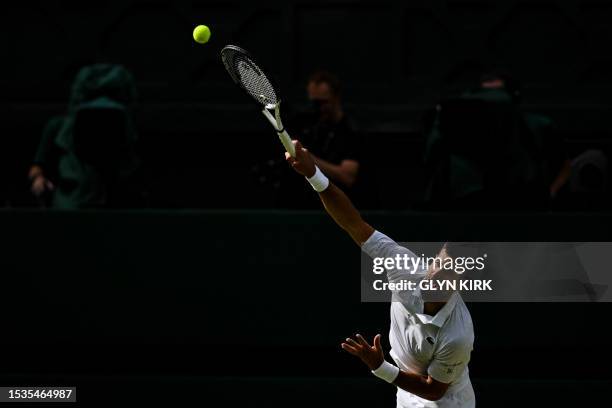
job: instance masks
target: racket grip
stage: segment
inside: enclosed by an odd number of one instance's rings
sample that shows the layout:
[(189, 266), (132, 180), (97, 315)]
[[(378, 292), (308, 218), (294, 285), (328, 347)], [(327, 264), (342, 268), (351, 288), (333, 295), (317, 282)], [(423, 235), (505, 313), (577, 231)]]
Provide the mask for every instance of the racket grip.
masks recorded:
[(268, 120), (277, 132), (278, 135), (286, 151), (293, 157), (295, 157), (295, 148), (289, 135), (284, 129), (280, 130), (279, 126), (283, 126), (280, 122), (280, 117), (277, 106), (276, 113), (276, 117), (271, 114), (267, 109), (263, 109), (262, 113)]
[(289, 135), (284, 129), (283, 131), (278, 133), (280, 140), (285, 148), (286, 151), (293, 157), (295, 157), (295, 148)]

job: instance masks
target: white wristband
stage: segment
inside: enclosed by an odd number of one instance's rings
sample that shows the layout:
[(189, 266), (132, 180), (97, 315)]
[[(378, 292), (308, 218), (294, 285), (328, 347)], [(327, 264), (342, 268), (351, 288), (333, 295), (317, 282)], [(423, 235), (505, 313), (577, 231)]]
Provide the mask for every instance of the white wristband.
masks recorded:
[(389, 383), (393, 383), (399, 374), (400, 370), (398, 367), (390, 363), (385, 360), (378, 368), (372, 371), (373, 374)]
[(315, 191), (320, 192), (324, 191), (329, 185), (329, 180), (320, 170), (316, 165), (315, 168), (315, 174), (311, 177), (307, 179)]

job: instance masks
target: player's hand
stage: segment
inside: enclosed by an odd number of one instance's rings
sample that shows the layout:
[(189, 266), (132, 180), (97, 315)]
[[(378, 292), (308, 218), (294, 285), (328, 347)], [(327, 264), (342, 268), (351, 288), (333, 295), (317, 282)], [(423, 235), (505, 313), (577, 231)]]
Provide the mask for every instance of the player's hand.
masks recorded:
[(315, 174), (315, 162), (313, 157), (309, 151), (301, 145), (299, 141), (293, 139), (293, 143), (295, 147), (296, 157), (292, 157), (289, 153), (285, 152), (285, 157), (288, 163), (292, 166), (295, 171), (304, 176), (310, 178)]
[(359, 358), (367, 365), (370, 370), (374, 370), (380, 367), (384, 360), (384, 353), (381, 344), (381, 335), (377, 334), (374, 338), (373, 347), (359, 334), (356, 335), (356, 340), (352, 338), (347, 338), (341, 345), (342, 349)]

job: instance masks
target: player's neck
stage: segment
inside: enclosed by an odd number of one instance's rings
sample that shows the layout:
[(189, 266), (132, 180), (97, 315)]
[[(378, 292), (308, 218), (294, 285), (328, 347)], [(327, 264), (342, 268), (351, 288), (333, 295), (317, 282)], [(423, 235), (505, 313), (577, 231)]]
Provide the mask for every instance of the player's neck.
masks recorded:
[(424, 302), (424, 306), (423, 309), (424, 313), (431, 316), (435, 316), (438, 312), (438, 311), (442, 309), (446, 303), (447, 302)]

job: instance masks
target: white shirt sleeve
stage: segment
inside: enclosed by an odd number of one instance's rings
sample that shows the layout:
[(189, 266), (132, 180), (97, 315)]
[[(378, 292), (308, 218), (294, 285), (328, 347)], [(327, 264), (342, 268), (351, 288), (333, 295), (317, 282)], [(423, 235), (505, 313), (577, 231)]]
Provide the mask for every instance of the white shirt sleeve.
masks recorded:
[[(374, 260), (377, 258), (395, 258), (398, 254), (403, 258), (405, 254), (409, 259), (413, 259), (416, 261), (418, 257), (410, 250), (402, 246), (381, 232), (375, 231), (362, 245), (362, 250)], [(394, 267), (386, 269), (387, 278), (390, 283), (394, 283), (403, 280), (414, 280), (423, 276), (426, 271), (422, 268), (403, 268), (399, 269)], [(409, 261), (408, 266), (412, 265)]]
[(452, 383), (458, 380), (461, 376), (470, 359), (471, 348), (468, 344), (458, 343), (451, 343), (444, 346), (441, 350), (434, 354), (434, 357), (428, 368), (428, 374), (434, 379), (440, 382), (448, 384)]

